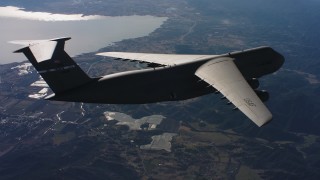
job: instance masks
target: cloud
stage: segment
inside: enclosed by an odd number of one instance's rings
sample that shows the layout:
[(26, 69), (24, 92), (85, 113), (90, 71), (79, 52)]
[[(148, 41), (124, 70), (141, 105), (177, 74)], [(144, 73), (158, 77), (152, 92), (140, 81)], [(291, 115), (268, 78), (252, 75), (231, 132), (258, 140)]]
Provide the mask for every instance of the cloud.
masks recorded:
[(77, 21), (86, 20), (101, 19), (105, 17), (106, 16), (92, 15), (85, 16), (82, 14), (68, 14), (70, 15), (62, 14), (55, 14), (44, 12), (36, 12), (24, 11), (24, 8), (15, 7), (11, 6), (7, 6), (5, 7), (0, 7), (0, 17), (13, 18), (42, 21)]

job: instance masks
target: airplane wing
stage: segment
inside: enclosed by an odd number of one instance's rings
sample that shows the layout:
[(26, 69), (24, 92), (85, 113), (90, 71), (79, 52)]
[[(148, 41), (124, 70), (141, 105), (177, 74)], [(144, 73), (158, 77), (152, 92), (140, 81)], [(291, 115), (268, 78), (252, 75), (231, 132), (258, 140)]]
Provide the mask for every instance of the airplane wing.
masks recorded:
[(209, 61), (198, 68), (195, 74), (197, 76), (212, 86), (219, 91), (232, 103), (257, 125), (260, 127), (268, 122), (272, 119), (272, 115), (270, 112), (251, 87), (247, 82), (233, 61), (233, 59), (228, 57), (222, 57)]
[(160, 65), (170, 66), (192, 62), (199, 60), (210, 59), (216, 57), (216, 55), (192, 55), (162, 54), (138, 53), (118, 52), (105, 52), (101, 53), (96, 54), (102, 56), (113, 57), (118, 59), (127, 60), (138, 61), (148, 63), (152, 63)]
[(97, 55), (117, 58), (117, 59), (137, 61), (161, 65), (170, 66), (208, 59), (206, 60), (210, 60), (198, 68), (195, 74), (197, 76), (219, 91), (232, 103), (240, 110), (250, 119), (256, 124), (260, 127), (268, 122), (272, 119), (272, 115), (270, 112), (251, 87), (241, 73), (235, 64), (232, 58), (228, 57), (218, 57), (215, 55), (188, 55), (166, 54), (131, 53), (123, 52), (106, 52), (102, 53), (98, 53)]

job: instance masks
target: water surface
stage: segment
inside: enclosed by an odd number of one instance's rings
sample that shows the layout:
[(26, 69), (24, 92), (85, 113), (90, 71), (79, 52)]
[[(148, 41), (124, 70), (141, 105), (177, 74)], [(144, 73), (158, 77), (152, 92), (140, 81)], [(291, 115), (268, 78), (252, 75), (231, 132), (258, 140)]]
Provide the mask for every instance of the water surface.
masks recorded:
[(101, 48), (109, 45), (114, 42), (120, 41), (124, 39), (141, 37), (149, 34), (162, 25), (166, 18), (149, 16), (126, 16), (112, 17), (92, 15), (93, 16), (84, 16), (80, 14), (67, 15), (63, 14), (54, 14), (43, 12), (28, 12), (16, 7), (0, 7), (0, 31), (2, 35), (0, 37), (0, 64), (23, 61), (27, 58), (19, 54), (12, 54), (13, 51), (21, 47), (21, 46), (7, 43), (10, 41), (15, 40), (26, 40), (49, 39), (59, 37), (72, 37), (72, 39), (67, 42), (66, 51), (72, 56), (83, 53), (96, 51)]

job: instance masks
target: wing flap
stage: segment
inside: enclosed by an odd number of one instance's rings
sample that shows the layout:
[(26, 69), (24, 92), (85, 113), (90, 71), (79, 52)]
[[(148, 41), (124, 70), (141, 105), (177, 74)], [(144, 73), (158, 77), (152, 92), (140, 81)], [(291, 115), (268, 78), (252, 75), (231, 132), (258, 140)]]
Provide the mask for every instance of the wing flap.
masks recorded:
[(204, 64), (197, 70), (195, 74), (209, 84), (219, 91), (232, 103), (240, 110), (257, 125), (260, 127), (265, 124), (272, 119), (272, 115), (267, 108), (247, 82), (239, 70), (234, 63), (232, 58), (226, 57), (222, 57), (210, 61)]
[(134, 60), (143, 62), (159, 64), (160, 65), (169, 65), (167, 66), (181, 64), (197, 61), (199, 60), (210, 59), (216, 57), (216, 55), (188, 55), (168, 54), (160, 54), (140, 53), (119, 52), (102, 52), (104, 53), (99, 53), (96, 55), (111, 57), (117, 58), (124, 59)]

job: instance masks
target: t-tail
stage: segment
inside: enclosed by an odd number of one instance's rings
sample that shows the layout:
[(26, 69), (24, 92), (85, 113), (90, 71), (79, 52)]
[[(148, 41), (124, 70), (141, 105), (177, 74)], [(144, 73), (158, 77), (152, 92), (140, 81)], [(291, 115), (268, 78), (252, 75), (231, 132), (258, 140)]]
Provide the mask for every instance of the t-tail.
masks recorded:
[(92, 80), (73, 60), (64, 50), (65, 42), (72, 38), (58, 38), (56, 39), (47, 40), (25, 41), (12, 41), (12, 43), (26, 45), (26, 46), (14, 52), (17, 53), (24, 53), (24, 54), (32, 64), (47, 83), (52, 90), (56, 95), (73, 89), (84, 85), (92, 81)]

